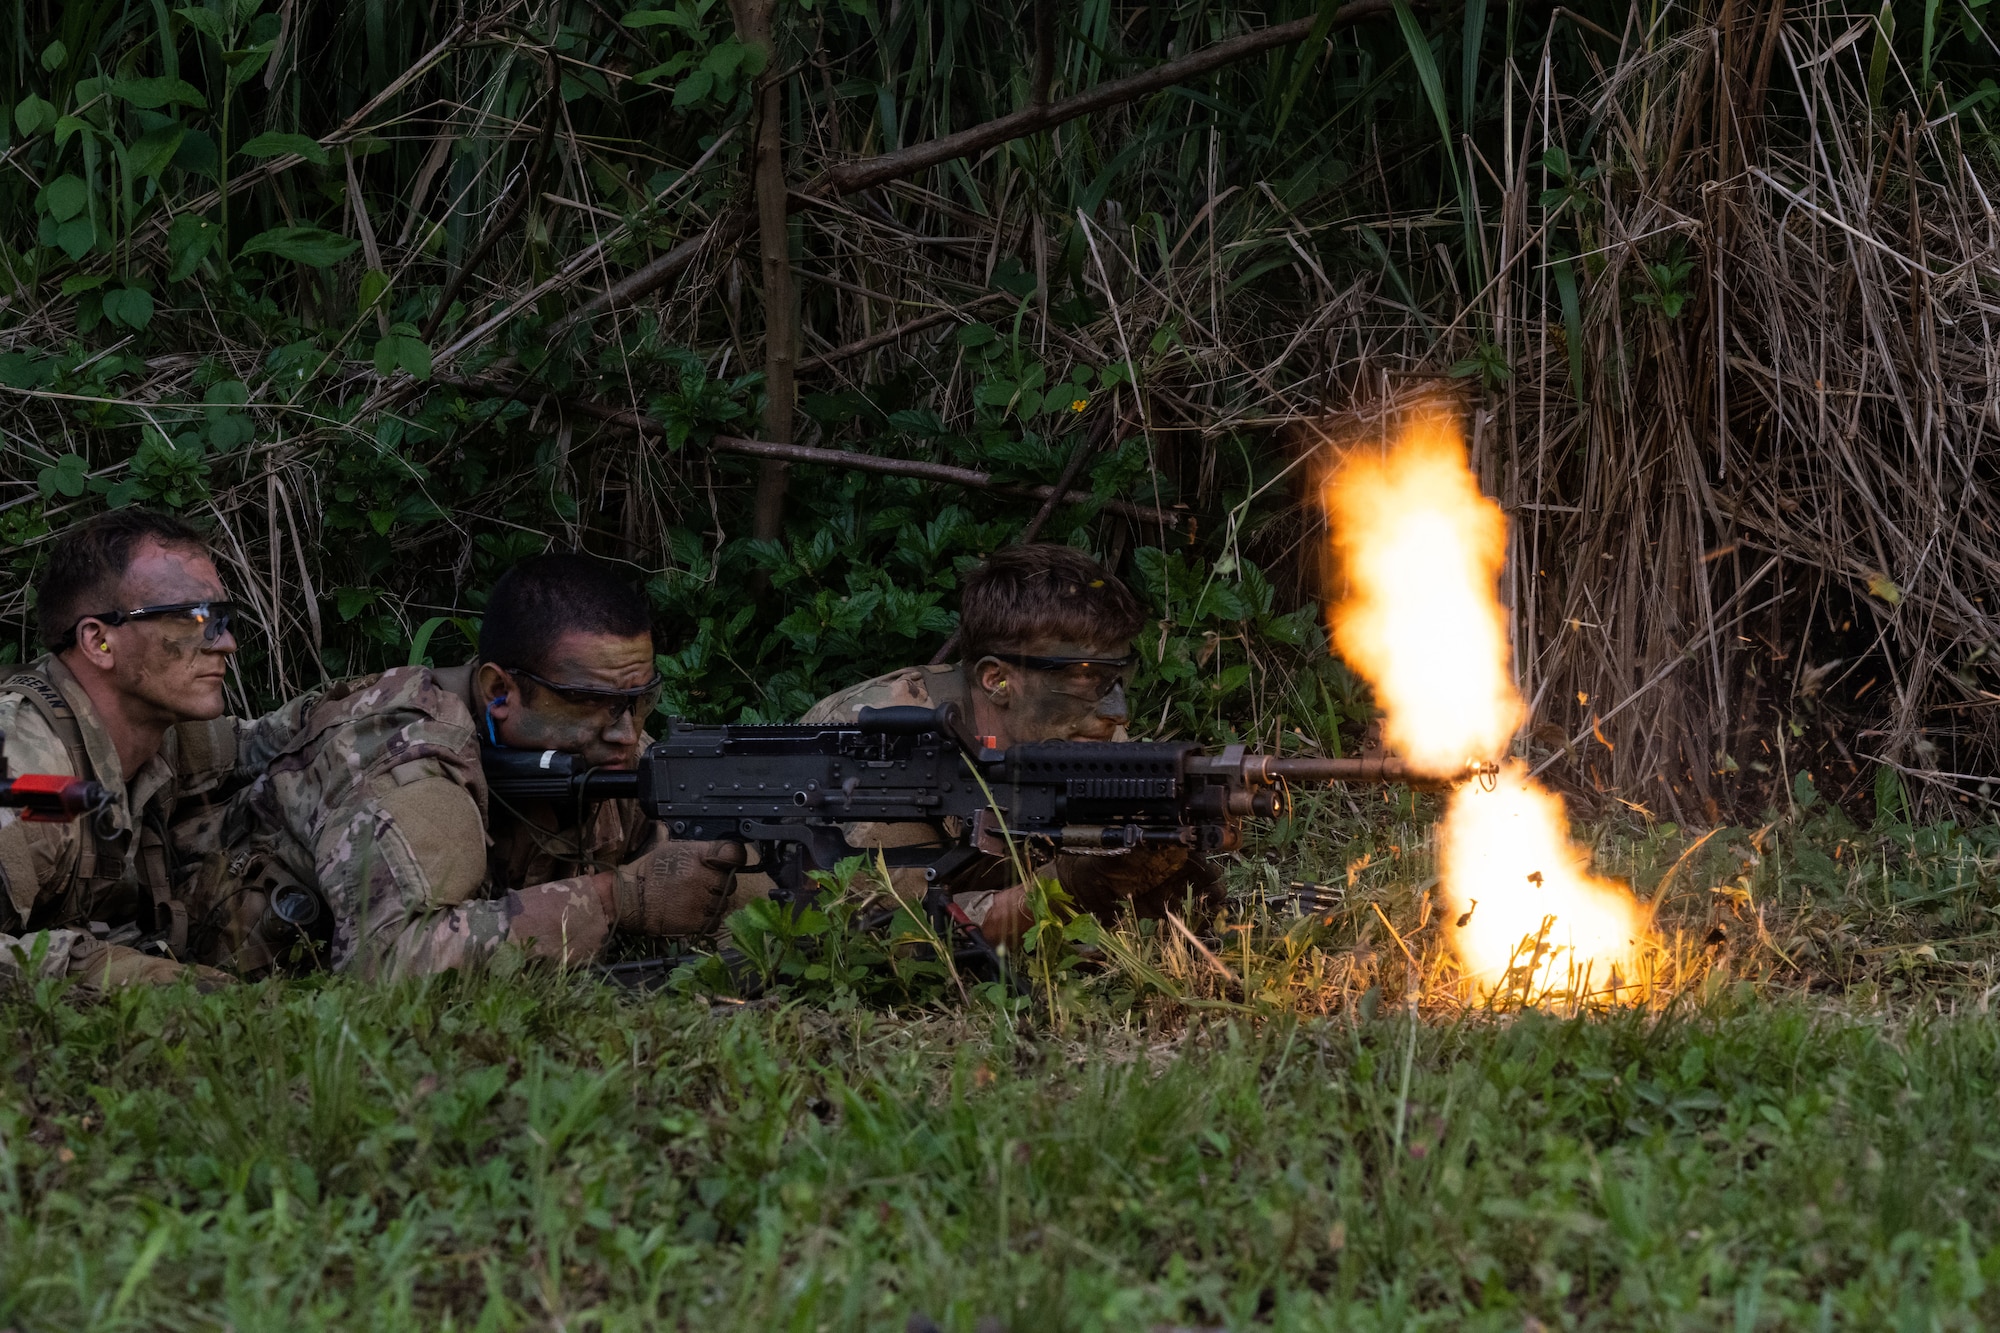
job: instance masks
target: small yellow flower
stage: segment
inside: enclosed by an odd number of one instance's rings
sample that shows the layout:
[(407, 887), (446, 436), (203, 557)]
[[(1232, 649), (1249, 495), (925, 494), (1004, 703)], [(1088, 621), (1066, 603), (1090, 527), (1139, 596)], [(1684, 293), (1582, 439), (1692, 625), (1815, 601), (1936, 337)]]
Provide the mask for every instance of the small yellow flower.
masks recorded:
[(1073, 412), (1082, 412), (1087, 407), (1087, 400), (1082, 398), (1071, 401), (1070, 407)]

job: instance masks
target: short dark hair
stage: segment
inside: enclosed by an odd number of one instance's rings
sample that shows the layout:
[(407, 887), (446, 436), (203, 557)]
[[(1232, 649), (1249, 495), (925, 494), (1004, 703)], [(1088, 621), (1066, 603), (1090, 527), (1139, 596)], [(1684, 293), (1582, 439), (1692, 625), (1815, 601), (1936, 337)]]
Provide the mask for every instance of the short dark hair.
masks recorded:
[(51, 652), (61, 652), (73, 644), (75, 624), (82, 618), (99, 612), (132, 609), (114, 606), (121, 582), (140, 546), (149, 540), (163, 547), (208, 553), (208, 542), (196, 528), (172, 514), (134, 508), (110, 510), (65, 530), (53, 543), (37, 591), (38, 626), (42, 642)]
[(1022, 651), (1036, 639), (1053, 638), (1081, 642), (1127, 641), (1136, 635), (1147, 619), (1137, 600), (1117, 577), (1083, 551), (1057, 544), (1037, 543), (1011, 547), (996, 553), (966, 578), (961, 600), (960, 641), (963, 660), (969, 663), (986, 656)]
[(532, 556), (513, 565), (496, 583), (489, 596), (479, 634), (478, 658), (505, 668), (540, 672), (559, 637), (570, 632), (632, 636), (652, 633), (651, 611), (644, 597), (609, 564), (579, 552)]

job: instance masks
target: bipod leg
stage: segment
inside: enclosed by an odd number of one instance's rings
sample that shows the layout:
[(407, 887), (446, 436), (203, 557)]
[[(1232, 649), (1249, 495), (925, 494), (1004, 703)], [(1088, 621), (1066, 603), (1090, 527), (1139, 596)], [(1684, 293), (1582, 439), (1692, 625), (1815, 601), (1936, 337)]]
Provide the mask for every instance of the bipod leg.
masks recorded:
[(953, 899), (949, 891), (941, 885), (933, 884), (926, 894), (925, 906), (937, 938), (951, 950), (953, 965), (962, 973), (967, 973), (981, 981), (1000, 981), (1011, 993), (1022, 994), (1024, 982), (1008, 961)]

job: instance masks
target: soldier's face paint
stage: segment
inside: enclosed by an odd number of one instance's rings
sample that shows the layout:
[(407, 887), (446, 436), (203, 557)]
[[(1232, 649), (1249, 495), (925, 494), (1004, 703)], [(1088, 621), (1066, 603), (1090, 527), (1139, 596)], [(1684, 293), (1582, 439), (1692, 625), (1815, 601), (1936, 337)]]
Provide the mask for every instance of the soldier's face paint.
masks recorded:
[[(90, 618), (79, 623), (74, 652), (100, 670), (120, 701), (119, 712), (130, 721), (163, 726), (185, 721), (214, 719), (225, 711), (224, 680), (228, 662), (238, 646), (230, 629), (208, 640), (203, 622), (195, 618), (162, 616), (109, 625)], [(148, 539), (137, 548), (114, 600), (121, 609), (227, 599), (228, 594), (212, 561), (199, 551), (167, 547)]]
[[(567, 700), (551, 690), (487, 664), (481, 667), (476, 687), (501, 743), (518, 748), (561, 751), (579, 756), (588, 765), (616, 768), (636, 767), (646, 719), (633, 708)], [(580, 690), (628, 691), (640, 688), (656, 676), (651, 635), (625, 636), (568, 632), (560, 638), (535, 676)]]
[(1002, 749), (1014, 743), (1053, 740), (1114, 740), (1128, 721), (1126, 690), (1130, 670), (1108, 670), (1095, 664), (1124, 658), (1131, 650), (1125, 642), (1087, 642), (1047, 639), (1025, 646), (1019, 656), (1049, 659), (1084, 659), (1083, 663), (1047, 668), (987, 656), (973, 670), (974, 719), (978, 733), (996, 737)]

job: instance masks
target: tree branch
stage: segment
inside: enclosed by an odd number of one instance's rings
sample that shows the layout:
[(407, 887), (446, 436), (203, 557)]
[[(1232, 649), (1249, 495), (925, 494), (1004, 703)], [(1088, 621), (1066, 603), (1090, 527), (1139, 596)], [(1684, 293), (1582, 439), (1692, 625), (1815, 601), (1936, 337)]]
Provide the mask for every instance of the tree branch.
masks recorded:
[[(1183, 513), (1114, 499), (1100, 500), (1091, 493), (1045, 486), (1023, 486), (995, 480), (990, 473), (945, 464), (722, 435), (713, 436), (707, 446), (714, 451), (791, 464), (817, 465), (924, 480), (1011, 496), (1077, 504), (1091, 504), (1138, 521), (1178, 526)], [(647, 437), (663, 437), (667, 432), (662, 424), (639, 412), (581, 399), (562, 399), (562, 408)], [(435, 383), (476, 392), (505, 392), (500, 386), (477, 380), (438, 375)]]
[[(1054, 103), (1036, 105), (955, 134), (885, 154), (835, 166), (803, 190), (795, 192), (789, 204), (793, 210), (808, 206), (813, 195), (842, 195), (874, 187), (942, 163), (1121, 104), (1307, 36), (1317, 19), (1302, 19), (1226, 40), (1125, 79), (1115, 80)], [(666, 284), (688, 267), (706, 242), (727, 243), (745, 234), (756, 219), (748, 209), (717, 220), (698, 240), (683, 243), (612, 285), (549, 328), (546, 336), (552, 339), (613, 305), (628, 303)], [(1335, 27), (1393, 13), (1393, 0), (1351, 0), (1334, 13)]]
[[(839, 164), (827, 171), (826, 179), (834, 194), (845, 195), (899, 179), (958, 157), (971, 155), (1013, 139), (1036, 133), (1207, 74), (1237, 61), (1305, 38), (1318, 20), (1314, 17), (1273, 26), (1222, 41), (1180, 58), (1045, 105), (1034, 105), (959, 132), (867, 159)], [(1394, 12), (1391, 0), (1352, 0), (1334, 13), (1336, 27)]]

